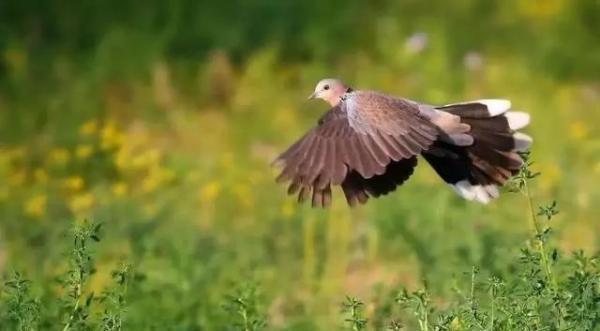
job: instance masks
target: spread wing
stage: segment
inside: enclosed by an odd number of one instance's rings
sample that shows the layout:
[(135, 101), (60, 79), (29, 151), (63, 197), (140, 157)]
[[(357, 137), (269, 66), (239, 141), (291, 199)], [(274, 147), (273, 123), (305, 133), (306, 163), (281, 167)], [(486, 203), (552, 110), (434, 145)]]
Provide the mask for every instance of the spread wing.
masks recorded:
[(331, 201), (331, 185), (342, 185), (349, 204), (364, 203), (368, 199), (368, 195), (375, 196), (388, 193), (410, 176), (416, 163), (415, 156), (428, 148), (437, 137), (437, 130), (431, 122), (420, 115), (417, 106), (399, 99), (395, 99), (375, 101), (365, 98), (350, 106), (344, 101), (329, 111), (319, 120), (318, 124), (276, 159), (274, 163), (282, 165), (283, 169), (277, 180), (281, 182), (291, 181), (288, 191), (291, 195), (297, 193), (300, 203), (312, 195), (313, 206), (328, 206)]

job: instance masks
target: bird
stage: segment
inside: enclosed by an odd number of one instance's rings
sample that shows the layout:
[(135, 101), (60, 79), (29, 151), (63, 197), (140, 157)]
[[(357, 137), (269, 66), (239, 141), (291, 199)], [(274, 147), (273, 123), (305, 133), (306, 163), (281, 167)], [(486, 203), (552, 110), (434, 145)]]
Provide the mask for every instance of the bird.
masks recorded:
[(319, 81), (309, 99), (323, 99), (331, 108), (320, 117), (316, 125), (274, 160), (273, 164), (281, 168), (281, 172), (275, 181), (282, 183), (289, 183), (288, 194), (297, 195), (298, 203), (311, 199), (313, 207), (329, 207), (332, 202), (332, 187), (340, 185), (349, 207), (364, 204), (371, 198), (377, 198), (392, 192), (412, 175), (417, 164), (417, 156), (421, 155), (440, 177), (465, 199), (486, 204), (499, 196), (499, 188), (507, 183), (511, 177), (518, 173), (524, 161), (520, 152), (528, 150), (533, 141), (531, 137), (519, 131), (530, 123), (530, 115), (525, 112), (511, 110), (511, 101), (504, 99), (482, 99), (438, 106), (422, 103), (376, 91), (353, 89), (339, 79), (327, 78)]

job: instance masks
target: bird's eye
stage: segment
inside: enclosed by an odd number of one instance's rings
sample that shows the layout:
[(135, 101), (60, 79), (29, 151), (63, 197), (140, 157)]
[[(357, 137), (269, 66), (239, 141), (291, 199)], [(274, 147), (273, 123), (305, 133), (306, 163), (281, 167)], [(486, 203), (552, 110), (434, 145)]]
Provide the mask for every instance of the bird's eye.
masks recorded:
[(326, 85), (322, 88), (325, 90), (329, 90), (330, 86), (329, 88), (329, 85)]

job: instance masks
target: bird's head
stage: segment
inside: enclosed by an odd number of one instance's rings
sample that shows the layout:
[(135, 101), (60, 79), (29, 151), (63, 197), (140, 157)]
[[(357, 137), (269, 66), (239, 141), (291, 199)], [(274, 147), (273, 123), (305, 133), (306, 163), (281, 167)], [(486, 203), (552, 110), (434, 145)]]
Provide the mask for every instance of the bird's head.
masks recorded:
[(341, 80), (337, 79), (328, 78), (322, 80), (318, 82), (313, 93), (309, 97), (309, 99), (322, 99), (329, 103), (332, 107), (337, 105), (340, 101), (340, 99), (349, 89)]

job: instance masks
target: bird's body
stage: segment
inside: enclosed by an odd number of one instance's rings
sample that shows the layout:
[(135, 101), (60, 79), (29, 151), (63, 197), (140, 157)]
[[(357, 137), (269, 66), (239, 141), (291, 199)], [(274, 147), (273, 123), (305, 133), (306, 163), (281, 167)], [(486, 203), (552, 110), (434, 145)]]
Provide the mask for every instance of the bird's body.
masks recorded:
[(327, 79), (320, 81), (311, 98), (322, 98), (333, 107), (323, 115), (316, 126), (275, 160), (284, 167), (277, 181), (291, 181), (288, 193), (297, 194), (300, 202), (312, 196), (312, 206), (323, 207), (331, 203), (331, 186), (341, 185), (349, 205), (365, 203), (369, 197), (377, 197), (391, 192), (411, 175), (417, 162), (417, 155), (422, 155), (433, 167), (435, 171), (461, 195), (467, 199), (486, 203), (498, 195), (497, 186), (501, 186), (520, 169), (522, 161), (516, 151), (527, 148), (531, 141), (529, 137), (515, 131), (527, 125), (530, 117), (523, 112), (506, 112), (510, 107), (510, 101), (490, 99), (436, 107), (374, 91), (353, 90), (339, 80)]

